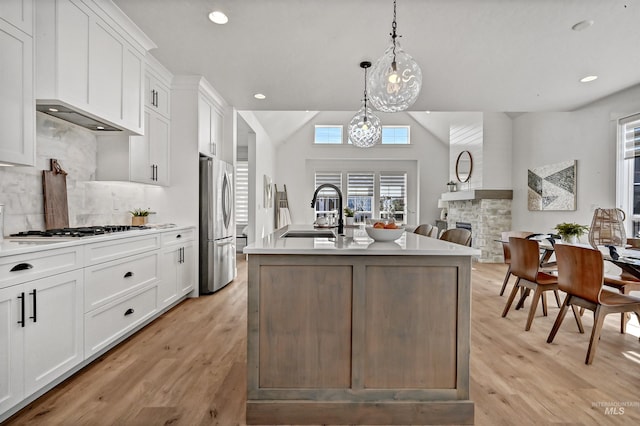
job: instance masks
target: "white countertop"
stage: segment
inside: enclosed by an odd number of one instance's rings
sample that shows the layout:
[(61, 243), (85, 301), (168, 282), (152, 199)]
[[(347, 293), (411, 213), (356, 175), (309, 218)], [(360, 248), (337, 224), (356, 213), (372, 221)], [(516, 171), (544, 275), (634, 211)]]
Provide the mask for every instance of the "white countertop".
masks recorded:
[(314, 228), (309, 225), (292, 225), (277, 230), (272, 234), (245, 247), (243, 252), (247, 254), (293, 254), (334, 255), (423, 255), (446, 256), (477, 256), (481, 254), (480, 250), (408, 232), (404, 232), (400, 238), (392, 242), (377, 242), (369, 238), (364, 228), (345, 228), (345, 236), (333, 238), (280, 238), (280, 235), (289, 230), (310, 230)]
[(113, 240), (155, 234), (192, 228), (192, 226), (176, 226), (168, 228), (156, 228), (110, 233), (92, 236), (78, 237), (47, 237), (15, 239), (11, 237), (4, 237), (4, 239), (0, 244), (0, 257), (29, 253), (45, 250), (61, 248)]

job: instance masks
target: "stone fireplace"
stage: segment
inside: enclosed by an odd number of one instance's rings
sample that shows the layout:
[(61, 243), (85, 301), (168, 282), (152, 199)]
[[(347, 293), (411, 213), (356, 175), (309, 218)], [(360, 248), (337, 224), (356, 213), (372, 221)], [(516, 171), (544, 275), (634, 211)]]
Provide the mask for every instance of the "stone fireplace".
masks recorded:
[(499, 242), (502, 232), (511, 230), (511, 216), (512, 190), (472, 190), (468, 191), (452, 192), (442, 194), (442, 199), (448, 202), (447, 228), (455, 228), (457, 223), (466, 223), (470, 225), (472, 234), (472, 247), (479, 249), (482, 253), (477, 260), (484, 263), (499, 263), (503, 262), (502, 246)]

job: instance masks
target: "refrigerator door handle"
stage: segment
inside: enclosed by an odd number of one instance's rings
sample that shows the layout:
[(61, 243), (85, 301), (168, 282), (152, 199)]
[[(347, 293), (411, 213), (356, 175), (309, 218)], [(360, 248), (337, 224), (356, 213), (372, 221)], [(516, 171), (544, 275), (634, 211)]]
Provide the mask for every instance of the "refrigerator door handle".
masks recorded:
[(228, 229), (231, 218), (231, 189), (230, 180), (228, 175), (225, 171), (222, 186), (222, 206), (224, 225)]

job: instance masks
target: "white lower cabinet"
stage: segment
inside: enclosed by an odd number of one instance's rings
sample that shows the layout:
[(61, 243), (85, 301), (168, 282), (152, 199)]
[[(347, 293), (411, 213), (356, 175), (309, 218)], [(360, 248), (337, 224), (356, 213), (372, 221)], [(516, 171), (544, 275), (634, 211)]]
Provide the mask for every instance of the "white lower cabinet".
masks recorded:
[(89, 357), (109, 345), (153, 316), (156, 312), (157, 286), (153, 284), (133, 292), (126, 297), (89, 312), (85, 316), (85, 356)]
[(83, 361), (83, 274), (80, 269), (8, 287), (0, 291), (0, 413), (14, 404), (35, 392)]
[(160, 281), (158, 285), (158, 305), (161, 309), (169, 305), (179, 298), (187, 294), (193, 290), (195, 286), (194, 244), (193, 240), (194, 236), (194, 230), (185, 230), (176, 232), (168, 232), (163, 235), (162, 247)]
[(164, 309), (181, 299), (195, 287), (195, 228), (184, 228), (72, 246), (68, 247), (0, 257), (0, 423), (46, 386), (52, 386), (75, 367), (79, 368), (152, 320)]

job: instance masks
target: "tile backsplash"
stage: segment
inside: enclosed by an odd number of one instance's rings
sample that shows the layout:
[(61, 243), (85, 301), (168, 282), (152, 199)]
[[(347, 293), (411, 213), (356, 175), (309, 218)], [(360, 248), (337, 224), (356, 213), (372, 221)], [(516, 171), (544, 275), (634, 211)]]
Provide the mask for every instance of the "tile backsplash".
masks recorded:
[(132, 183), (95, 181), (97, 141), (93, 133), (85, 129), (38, 112), (36, 124), (36, 149), (37, 155), (35, 167), (0, 167), (0, 203), (5, 205), (4, 235), (26, 230), (44, 230), (44, 204), (42, 181), (42, 170), (50, 170), (50, 158), (56, 158), (67, 173), (67, 194), (70, 226), (118, 224), (130, 224), (131, 216), (127, 211), (137, 208), (154, 208), (149, 201), (151, 192), (162, 191), (162, 188)]

